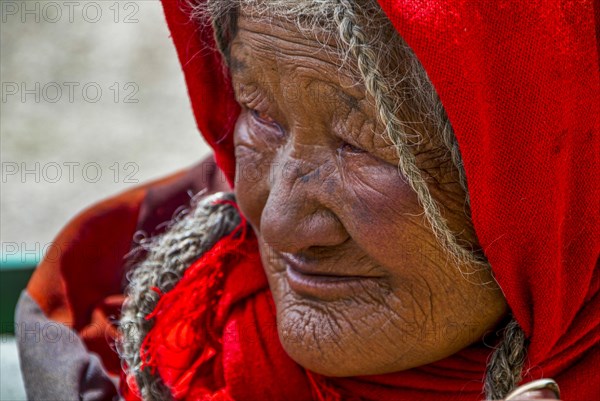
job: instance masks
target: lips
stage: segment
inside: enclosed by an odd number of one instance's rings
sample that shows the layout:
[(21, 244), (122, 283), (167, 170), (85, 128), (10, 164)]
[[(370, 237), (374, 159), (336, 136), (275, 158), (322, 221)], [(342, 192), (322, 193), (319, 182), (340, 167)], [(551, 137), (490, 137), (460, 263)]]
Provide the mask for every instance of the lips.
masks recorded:
[(286, 279), (291, 289), (299, 295), (306, 297), (327, 301), (331, 301), (346, 298), (352, 298), (371, 289), (381, 285), (382, 277), (356, 271), (354, 267), (347, 264), (337, 263), (333, 264), (329, 258), (322, 260), (304, 258), (288, 254), (282, 254), (281, 257), (285, 263), (286, 269)]

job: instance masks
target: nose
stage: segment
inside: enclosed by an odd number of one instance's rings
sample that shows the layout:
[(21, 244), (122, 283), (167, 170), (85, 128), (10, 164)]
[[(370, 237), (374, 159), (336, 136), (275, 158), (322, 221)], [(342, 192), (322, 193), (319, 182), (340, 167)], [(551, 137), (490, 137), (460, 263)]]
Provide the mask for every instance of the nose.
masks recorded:
[(263, 241), (276, 251), (292, 253), (300, 253), (312, 247), (332, 247), (342, 243), (348, 239), (348, 234), (340, 220), (332, 210), (325, 205), (329, 202), (324, 202), (327, 193), (323, 180), (332, 178), (322, 175), (323, 165), (315, 166), (299, 159), (288, 159), (281, 167), (271, 170), (275, 173), (271, 179), (271, 188), (261, 216), (260, 230)]

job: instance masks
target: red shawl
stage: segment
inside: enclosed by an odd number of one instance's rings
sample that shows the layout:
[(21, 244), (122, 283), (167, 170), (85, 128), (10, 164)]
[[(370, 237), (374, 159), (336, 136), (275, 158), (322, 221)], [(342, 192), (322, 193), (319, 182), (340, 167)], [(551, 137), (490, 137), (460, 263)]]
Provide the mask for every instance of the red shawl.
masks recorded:
[[(598, 180), (600, 147), (599, 6), (590, 0), (469, 1), (429, 0), (380, 0), (381, 6), (422, 63), (439, 94), (457, 136), (467, 176), (476, 233), (512, 311), (530, 341), (525, 381), (550, 376), (559, 382), (565, 400), (597, 399), (600, 394), (600, 282), (598, 265), (600, 246), (600, 186)], [(277, 340), (272, 300), (251, 234), (226, 238), (191, 267), (173, 291), (163, 295), (153, 315), (155, 325), (143, 350), (150, 366), (156, 369), (178, 399), (304, 399), (327, 400), (339, 399), (474, 400), (482, 398), (482, 381), (490, 349), (477, 344), (434, 364), (394, 374), (345, 378), (327, 378), (305, 371), (288, 357)], [(186, 14), (184, 1), (162, 1), (183, 69), (199, 129), (214, 150), (217, 162), (232, 183), (235, 166), (231, 131), (239, 110), (233, 99), (230, 82), (223, 75), (220, 55), (214, 49), (211, 29), (195, 25)], [(191, 322), (177, 322), (176, 313), (186, 309), (185, 302), (200, 309), (199, 315), (206, 323), (201, 330)], [(212, 306), (195, 303), (209, 300), (205, 288), (220, 287)], [(181, 293), (194, 293), (196, 298), (180, 298)], [(185, 337), (174, 339), (175, 327)], [(164, 347), (167, 342), (178, 343), (181, 347)]]

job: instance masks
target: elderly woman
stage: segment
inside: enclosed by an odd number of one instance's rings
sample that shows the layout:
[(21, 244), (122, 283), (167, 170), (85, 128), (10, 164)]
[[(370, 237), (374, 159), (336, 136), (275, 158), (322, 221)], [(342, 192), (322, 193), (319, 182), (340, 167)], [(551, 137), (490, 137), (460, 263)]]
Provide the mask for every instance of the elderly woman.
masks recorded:
[[(530, 398), (557, 398), (559, 382), (564, 400), (592, 400), (600, 395), (599, 234), (597, 170), (600, 121), (598, 55), (592, 2), (499, 2), (296, 0), (214, 0), (164, 3), (167, 18), (186, 77), (199, 128), (214, 150), (216, 161), (233, 189), (206, 196), (227, 187), (212, 175), (195, 186), (203, 189), (186, 212), (178, 215), (161, 235), (145, 242), (129, 276), (128, 298), (122, 309), (119, 348), (125, 370), (119, 387), (127, 400), (441, 400), (516, 399), (528, 390)], [(139, 192), (125, 216), (134, 216), (125, 233), (139, 226), (145, 210), (176, 204), (195, 176), (189, 174), (186, 182), (180, 175), (152, 197)], [(39, 271), (28, 291), (42, 295), (22, 299), (22, 310), (47, 297)], [(86, 365), (87, 376), (101, 382), (104, 368)], [(108, 385), (89, 386), (85, 379), (78, 385), (106, 395)], [(92, 306), (77, 327), (83, 337)], [(110, 276), (118, 283), (125, 268)]]

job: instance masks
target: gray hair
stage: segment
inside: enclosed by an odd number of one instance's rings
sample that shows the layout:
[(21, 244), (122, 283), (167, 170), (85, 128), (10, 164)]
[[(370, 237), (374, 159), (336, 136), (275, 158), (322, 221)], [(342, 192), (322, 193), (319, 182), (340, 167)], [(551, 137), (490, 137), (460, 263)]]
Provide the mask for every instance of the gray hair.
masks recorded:
[[(463, 166), (456, 138), (440, 100), (423, 67), (415, 55), (398, 34), (375, 0), (356, 1), (342, 0), (210, 0), (197, 4), (192, 3), (192, 16), (202, 22), (212, 24), (217, 45), (227, 62), (229, 62), (229, 46), (236, 33), (238, 13), (242, 6), (251, 6), (255, 15), (274, 15), (295, 22), (300, 30), (309, 32), (316, 27), (330, 29), (335, 28), (334, 34), (348, 66), (354, 66), (369, 95), (373, 100), (387, 137), (396, 147), (399, 158), (398, 168), (417, 195), (433, 233), (458, 266), (478, 266), (489, 270), (489, 264), (481, 252), (468, 248), (449, 227), (440, 210), (441, 206), (433, 197), (415, 156), (425, 139), (440, 144), (444, 151), (441, 156), (451, 162), (458, 180), (465, 194), (465, 206), (469, 205), (468, 190)], [(130, 276), (129, 298), (123, 309), (121, 322), (124, 338), (120, 353), (133, 373), (146, 400), (162, 400), (171, 398), (159, 379), (142, 367), (139, 354), (141, 344), (152, 323), (144, 319), (156, 306), (159, 295), (149, 289), (155, 286), (165, 292), (172, 288), (189, 265), (239, 222), (237, 211), (228, 205), (215, 205), (212, 199), (198, 203), (185, 219), (175, 222), (169, 231), (149, 244), (149, 256)], [(526, 349), (525, 334), (513, 318), (504, 329), (503, 339), (491, 355), (483, 386), (487, 399), (501, 399), (520, 383)]]
[(120, 329), (123, 338), (118, 345), (119, 354), (125, 363), (124, 370), (134, 375), (144, 400), (172, 400), (170, 393), (157, 375), (151, 373), (150, 369), (144, 366), (140, 352), (143, 341), (153, 325), (153, 321), (145, 319), (155, 308), (161, 295), (151, 289), (158, 288), (163, 293), (170, 291), (179, 281), (188, 267), (215, 244), (219, 239), (228, 234), (239, 224), (241, 220), (236, 208), (230, 203), (224, 202), (234, 200), (233, 194), (218, 193), (201, 199), (201, 194), (192, 199), (191, 207), (180, 212), (172, 221), (164, 234), (141, 243), (140, 247), (147, 252), (145, 259), (128, 274), (127, 298), (121, 310)]

